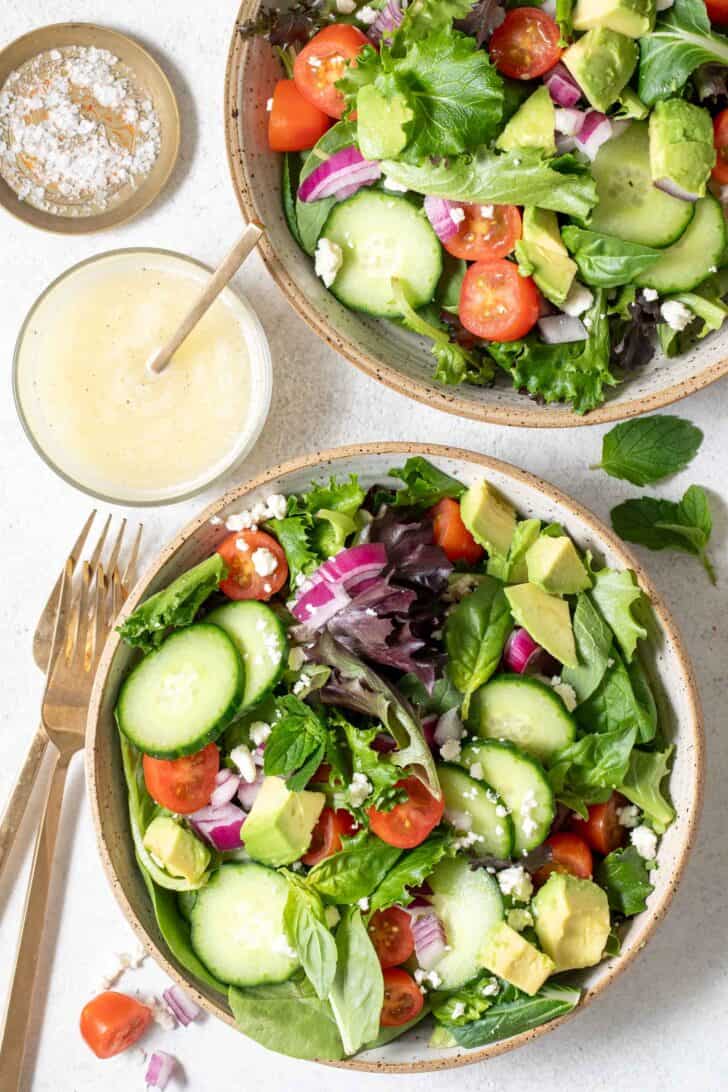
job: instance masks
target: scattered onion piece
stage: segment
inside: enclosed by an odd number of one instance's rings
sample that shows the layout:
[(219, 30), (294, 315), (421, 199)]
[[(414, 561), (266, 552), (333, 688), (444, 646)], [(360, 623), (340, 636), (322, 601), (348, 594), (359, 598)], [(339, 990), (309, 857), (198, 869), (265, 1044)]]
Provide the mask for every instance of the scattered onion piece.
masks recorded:
[(146, 1073), (145, 1080), (148, 1088), (152, 1088), (164, 1090), (177, 1064), (176, 1059), (171, 1055), (162, 1051), (154, 1051), (150, 1057)]

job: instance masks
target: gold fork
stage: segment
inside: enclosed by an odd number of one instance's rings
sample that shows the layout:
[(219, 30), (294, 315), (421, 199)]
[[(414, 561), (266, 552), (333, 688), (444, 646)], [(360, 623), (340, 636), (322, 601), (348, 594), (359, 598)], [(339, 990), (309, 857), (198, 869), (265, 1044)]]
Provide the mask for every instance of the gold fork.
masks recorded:
[[(37, 728), (31, 742), (24, 762), (0, 820), (0, 882), (29, 801), (48, 743), (48, 736), (41, 722)], [(33, 656), (38, 667), (46, 675), (50, 659), (54, 629), (65, 565), (51, 592), (37, 625), (33, 642)], [(122, 602), (134, 582), (143, 528), (140, 524), (121, 581)], [(70, 563), (73, 574), (79, 561), (91, 527), (97, 513), (95, 509), (87, 520), (72, 548), (66, 566)], [(111, 576), (118, 567), (126, 521), (124, 519), (104, 570)], [(94, 570), (101, 559), (112, 518), (108, 516), (89, 562)]]
[(52, 771), (46, 791), (46, 801), (35, 847), (21, 930), (0, 1045), (0, 1089), (4, 1092), (15, 1092), (19, 1090), (45, 920), (63, 793), (69, 764), (74, 754), (83, 747), (87, 708), (94, 676), (104, 642), (122, 602), (121, 582), (117, 564), (107, 576), (102, 563), (83, 562), (76, 589), (73, 577), (75, 562), (71, 555), (65, 565), (61, 584), (49, 672), (41, 710), (41, 722), (54, 748)]

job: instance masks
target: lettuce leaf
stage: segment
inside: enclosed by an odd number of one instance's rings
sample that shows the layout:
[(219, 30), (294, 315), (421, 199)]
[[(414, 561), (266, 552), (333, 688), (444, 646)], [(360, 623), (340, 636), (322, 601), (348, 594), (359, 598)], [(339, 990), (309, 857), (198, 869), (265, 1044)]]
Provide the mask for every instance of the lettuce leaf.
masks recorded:
[(181, 575), (166, 588), (153, 595), (137, 608), (117, 630), (128, 645), (141, 648), (146, 654), (159, 647), (170, 629), (186, 626), (193, 622), (202, 604), (218, 587), (227, 574), (225, 563), (219, 554), (215, 554)]
[(397, 478), (404, 482), (404, 488), (397, 491), (394, 501), (395, 508), (415, 505), (425, 508), (432, 507), (444, 498), (459, 499), (467, 489), (461, 482), (440, 470), (422, 456), (414, 456), (407, 459), (403, 467), (389, 469), (389, 476)]
[(680, 92), (691, 75), (700, 65), (713, 62), (728, 65), (728, 39), (712, 30), (704, 0), (675, 0), (674, 5), (660, 16), (653, 31), (640, 39), (639, 98), (648, 105)]
[(675, 819), (675, 810), (661, 789), (662, 782), (668, 773), (674, 745), (661, 752), (649, 752), (636, 749), (632, 752), (627, 770), (619, 786), (619, 791), (633, 803), (639, 806), (657, 833), (662, 834)]
[(648, 632), (635, 615), (635, 610), (643, 612), (646, 608), (646, 599), (636, 580), (634, 573), (630, 570), (617, 571), (607, 568), (593, 572), (594, 582), (591, 594), (600, 612), (611, 628), (627, 659), (631, 661), (638, 640), (646, 638)]
[(517, 1035), (572, 1011), (579, 1002), (581, 990), (553, 982), (545, 984), (534, 996), (529, 996), (507, 983), (496, 1000), (481, 1017), (464, 1025), (448, 1024), (447, 1029), (459, 1045), (470, 1048)]
[(615, 850), (603, 859), (597, 867), (595, 877), (598, 884), (606, 891), (610, 908), (626, 917), (634, 916), (646, 909), (646, 899), (654, 890), (644, 861), (633, 845), (623, 849)]

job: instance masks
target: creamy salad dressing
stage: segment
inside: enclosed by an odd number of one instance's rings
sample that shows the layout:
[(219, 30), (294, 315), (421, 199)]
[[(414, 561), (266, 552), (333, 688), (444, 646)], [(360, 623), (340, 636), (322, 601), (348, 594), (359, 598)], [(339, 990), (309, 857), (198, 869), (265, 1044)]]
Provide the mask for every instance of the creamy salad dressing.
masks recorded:
[(152, 355), (174, 330), (209, 274), (181, 257), (151, 252), (120, 252), (80, 267), (52, 287), (30, 317), (18, 355), (18, 395), (30, 430), (51, 461), (86, 488), (105, 495), (139, 501), (169, 498), (193, 491), (228, 467), (254, 439), (267, 409), (268, 388), (250, 355), (259, 356), (262, 333), (245, 305), (228, 289), (221, 295), (182, 346), (162, 375), (153, 375), (146, 366)]

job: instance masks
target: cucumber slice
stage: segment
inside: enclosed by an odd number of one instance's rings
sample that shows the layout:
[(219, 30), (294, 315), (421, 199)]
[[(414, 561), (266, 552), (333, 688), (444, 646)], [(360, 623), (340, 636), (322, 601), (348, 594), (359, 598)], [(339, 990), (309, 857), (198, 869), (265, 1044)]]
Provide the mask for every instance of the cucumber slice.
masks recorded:
[(291, 954), (283, 922), (283, 914), (289, 891), (288, 884), (281, 875), (259, 863), (224, 863), (198, 895), (190, 912), (191, 944), (199, 959), (215, 977), (226, 984), (244, 986), (282, 982), (290, 978), (299, 965), (297, 956)]
[(478, 839), (472, 846), (472, 853), (477, 856), (485, 854), (503, 858), (510, 858), (513, 849), (514, 833), (513, 824), (504, 804), (495, 791), (481, 781), (477, 781), (456, 765), (446, 764), (437, 766), (438, 777), (445, 801), (445, 818), (457, 831), (476, 835)]
[(232, 602), (216, 609), (207, 616), (206, 621), (221, 628), (233, 642), (243, 662), (245, 670), (245, 684), (241, 708), (247, 708), (255, 704), (275, 686), (285, 668), (288, 654), (288, 642), (283, 624), (274, 611), (263, 603), (248, 600)]
[(205, 623), (198, 623), (172, 634), (157, 650), (144, 658), (122, 685), (116, 708), (116, 716), (120, 730), (142, 752), (161, 758), (172, 758), (194, 753), (218, 737), (239, 709), (244, 690), (244, 667), (232, 640), (219, 627)]
[(727, 239), (724, 213), (720, 204), (715, 198), (708, 196), (696, 202), (694, 217), (682, 237), (664, 252), (654, 265), (635, 280), (638, 285), (653, 288), (662, 294), (692, 290), (720, 265)]
[(343, 263), (330, 289), (344, 305), (377, 316), (395, 318), (401, 314), (392, 291), (392, 278), (401, 278), (407, 286), (409, 302), (415, 310), (433, 299), (442, 271), (442, 248), (423, 211), (413, 206), (407, 199), (382, 192), (363, 190), (334, 207), (322, 231), (322, 236), (342, 249)]
[(509, 810), (514, 824), (514, 854), (524, 854), (542, 843), (548, 834), (555, 815), (554, 797), (544, 770), (537, 761), (510, 744), (489, 740), (470, 743), (461, 753), (461, 763), (471, 770), (474, 763), (480, 766), (483, 778), (502, 798)]
[(504, 918), (503, 903), (497, 880), (484, 869), (471, 870), (467, 861), (461, 858), (443, 860), (427, 880), (433, 892), (430, 902), (443, 924), (450, 949), (436, 965), (435, 969), (441, 980), (440, 988), (449, 990), (458, 988), (480, 973), (482, 967), (478, 960), (478, 955), (491, 928)]
[(627, 241), (655, 247), (665, 247), (676, 241), (686, 229), (693, 216), (693, 205), (659, 191), (653, 184), (650, 168), (648, 123), (632, 122), (621, 135), (605, 143), (599, 151), (592, 165), (592, 174), (596, 181), (599, 203), (594, 211), (590, 225), (592, 230), (612, 235)]
[(493, 679), (478, 690), (472, 700), (469, 723), (478, 737), (511, 742), (548, 765), (556, 751), (574, 741), (577, 726), (561, 699), (550, 686), (532, 677), (506, 674)]

